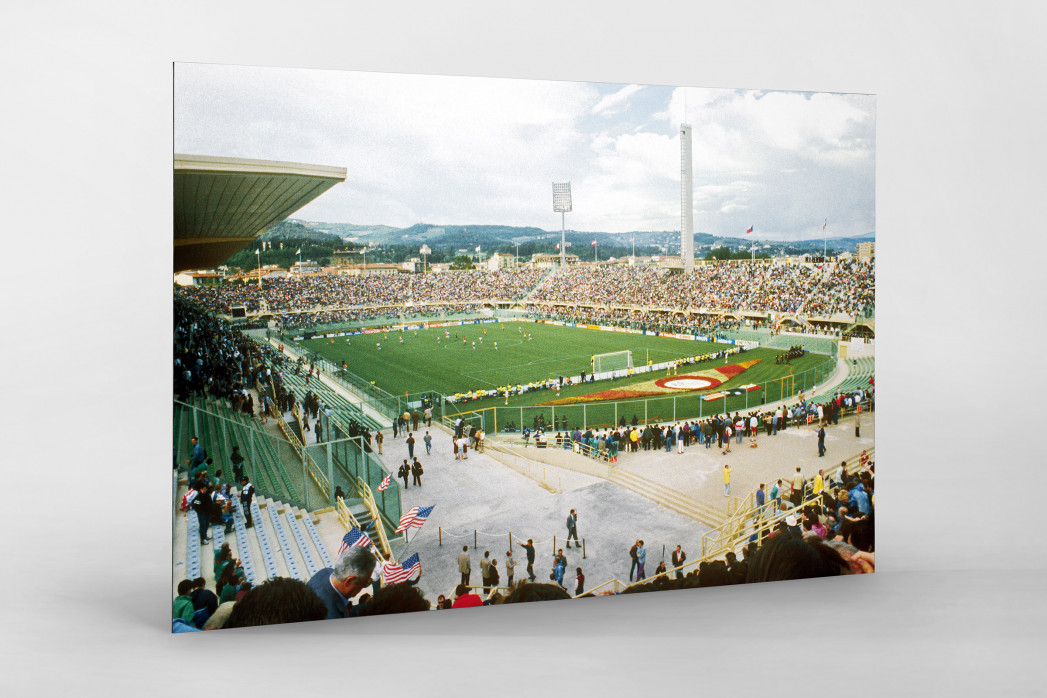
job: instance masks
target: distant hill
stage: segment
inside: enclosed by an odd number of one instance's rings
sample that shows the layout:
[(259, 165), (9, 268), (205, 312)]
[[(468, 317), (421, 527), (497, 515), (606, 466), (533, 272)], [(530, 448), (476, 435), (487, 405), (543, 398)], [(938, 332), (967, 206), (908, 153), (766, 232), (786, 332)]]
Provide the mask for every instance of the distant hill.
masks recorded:
[[(518, 245), (521, 255), (539, 251), (552, 252), (560, 239), (560, 230), (485, 224), (466, 225), (418, 223), (406, 228), (388, 226), (306, 221), (289, 219), (273, 227), (261, 239), (268, 242), (307, 239), (322, 244), (339, 244), (345, 239), (357, 244), (373, 244), (404, 249), (420, 247), (424, 243), (436, 252), (452, 254), (462, 249), (471, 253), (479, 246), (483, 253), (515, 251)], [(634, 247), (638, 255), (656, 254), (679, 255), (679, 231), (636, 231), (620, 233), (566, 231), (565, 236), (571, 252), (587, 259), (595, 239), (600, 259), (631, 254)], [(750, 249), (755, 243), (758, 252), (774, 255), (798, 255), (822, 252), (822, 240), (792, 241), (763, 240), (746, 237), (720, 237), (697, 231), (694, 236), (696, 256), (701, 257), (710, 249), (725, 246), (733, 250)], [(871, 232), (864, 235), (829, 239), (829, 249), (838, 253), (844, 251), (855, 252), (858, 242), (875, 241), (875, 233)], [(433, 260), (443, 258), (444, 254), (436, 254)]]

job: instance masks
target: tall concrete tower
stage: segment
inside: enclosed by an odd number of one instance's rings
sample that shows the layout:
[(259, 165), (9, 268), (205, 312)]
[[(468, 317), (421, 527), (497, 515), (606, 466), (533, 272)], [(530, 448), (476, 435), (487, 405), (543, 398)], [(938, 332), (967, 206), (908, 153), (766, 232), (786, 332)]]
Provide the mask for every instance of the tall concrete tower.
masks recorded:
[(688, 124), (681, 124), (680, 132), (681, 150), (681, 255), (685, 272), (693, 271), (694, 265), (693, 216), (692, 148), (692, 127)]

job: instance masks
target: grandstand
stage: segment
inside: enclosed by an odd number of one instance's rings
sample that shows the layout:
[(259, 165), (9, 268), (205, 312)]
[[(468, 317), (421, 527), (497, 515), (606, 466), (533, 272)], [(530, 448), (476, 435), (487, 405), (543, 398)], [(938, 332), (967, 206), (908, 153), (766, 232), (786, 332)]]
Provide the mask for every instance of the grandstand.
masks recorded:
[[(873, 479), (860, 454), (874, 454), (875, 424), (864, 422), (862, 437), (850, 436), (851, 403), (874, 410), (874, 360), (870, 343), (848, 352), (838, 349), (842, 332), (870, 326), (872, 272), (849, 263), (827, 272), (781, 265), (702, 265), (689, 275), (667, 274), (656, 268), (575, 268), (556, 273), (478, 272), (424, 280), (317, 276), (254, 286), (176, 290), (174, 443), (176, 467), (192, 457), (189, 436), (198, 436), (236, 498), (231, 446), (240, 445), (249, 479), (257, 489), (249, 529), (243, 511), (235, 510), (230, 535), (212, 525), (213, 540), (201, 547), (196, 516), (175, 514), (174, 582), (201, 575), (213, 589), (210, 554), (228, 541), (252, 585), (281, 575), (306, 580), (331, 563), (341, 537), (352, 526), (368, 529), (378, 549), (398, 560), (409, 538), (393, 533), (403, 512), (413, 506), (437, 505), (425, 528), (411, 537), (411, 550), (424, 560), (419, 589), (432, 601), (439, 593), (452, 597), (458, 578), (456, 558), (464, 541), (474, 551), (474, 576), (485, 548), (504, 565), (504, 551), (531, 537), (543, 548), (535, 567), (544, 582), (546, 561), (564, 543), (563, 512), (576, 507), (584, 518), (581, 552), (568, 552), (569, 567), (582, 566), (589, 581), (585, 596), (745, 581), (745, 565), (726, 555), (752, 558), (751, 541), (793, 535), (803, 526), (831, 540), (831, 524), (868, 553), (872, 513), (846, 519), (842, 502), (858, 482), (871, 493)], [(524, 313), (528, 321), (543, 319), (708, 337), (713, 341), (756, 344), (771, 357), (797, 347), (803, 360), (771, 400), (755, 400), (744, 390), (693, 416), (651, 402), (612, 402), (613, 416), (588, 419), (585, 406), (551, 408), (540, 448), (518, 432), (533, 416), (521, 406), (514, 433), (496, 429), (466, 404), (435, 414), (432, 455), (417, 441), (414, 453), (425, 463), (425, 487), (401, 487), (395, 471), (407, 454), (403, 436), (392, 438), (391, 422), (404, 411), (417, 411), (428, 384), (411, 394), (377, 396), (380, 387), (348, 379), (352, 372), (294, 340), (312, 333), (399, 327), (421, 320), (516, 320)], [(644, 536), (653, 557), (682, 544), (689, 554), (687, 564), (662, 574), (634, 582), (627, 573), (629, 544)], [(755, 486), (789, 479), (794, 463), (806, 478), (797, 506), (757, 506)], [(487, 431), (485, 453), (470, 448), (468, 464), (450, 456), (458, 417)], [(281, 322), (286, 332), (240, 331), (222, 317), (234, 305), (246, 305), (252, 318)], [(817, 407), (824, 409), (829, 459), (823, 464), (816, 449)], [(732, 484), (734, 496), (723, 496), (720, 478), (724, 458), (738, 464)], [(723, 435), (743, 418), (744, 436), (725, 455)], [(503, 584), (488, 584), (481, 595), (493, 602), (513, 592)], [(191, 477), (179, 468), (175, 491), (176, 511)], [(813, 495), (810, 487), (819, 468), (825, 471), (826, 494)], [(854, 282), (853, 292), (834, 294), (827, 282)], [(556, 418), (578, 419), (585, 432), (577, 436)], [(379, 456), (373, 435), (385, 435), (384, 453)], [(713, 286), (743, 283), (724, 295)], [(805, 378), (804, 366), (827, 366)], [(833, 311), (825, 316), (806, 315), (811, 308)], [(395, 485), (381, 492), (378, 487), (390, 476)], [(785, 523), (794, 516), (808, 519), (800, 526)], [(758, 429), (748, 434), (748, 419), (757, 419)], [(410, 307), (396, 300), (410, 292)], [(818, 393), (798, 401), (815, 384)]]

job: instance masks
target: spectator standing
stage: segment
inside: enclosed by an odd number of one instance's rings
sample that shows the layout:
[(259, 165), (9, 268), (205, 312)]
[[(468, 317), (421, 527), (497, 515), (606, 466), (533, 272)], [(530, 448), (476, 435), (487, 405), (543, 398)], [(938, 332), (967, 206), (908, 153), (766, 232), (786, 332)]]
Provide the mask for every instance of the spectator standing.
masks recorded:
[(233, 467), (235, 480), (239, 482), (244, 475), (243, 463), (245, 459), (240, 453), (239, 446), (234, 446), (232, 454), (230, 456), (230, 461)]
[(640, 539), (637, 543), (636, 553), (637, 561), (637, 581), (641, 580), (646, 578), (645, 571), (645, 564), (647, 551), (644, 547), (644, 541)]
[(533, 569), (536, 554), (532, 539), (528, 539), (527, 544), (518, 544), (526, 550), (527, 562), (527, 571), (530, 582), (534, 582), (536, 579)]
[(471, 572), (471, 563), (467, 545), (463, 545), (463, 551), (460, 553), (458, 558), (459, 570), (461, 574), (461, 584), (467, 586), (468, 586)]
[[(678, 568), (685, 564), (687, 558), (686, 554), (682, 549), (678, 544), (671, 556), (671, 563), (673, 567)], [(683, 578), (683, 572), (678, 569), (675, 574), (677, 580)]]
[(730, 488), (731, 468), (728, 464), (724, 464), (723, 469), (724, 495), (726, 497), (730, 495)]
[(431, 455), (431, 446), (432, 438), (429, 432), (430, 431), (426, 431), (423, 439), (425, 446), (427, 455)]
[(414, 446), (416, 442), (413, 436), (413, 433), (409, 433), (408, 437), (406, 441), (408, 450), (408, 458), (413, 460), (414, 454)]
[(253, 519), (251, 507), (254, 493), (254, 489), (253, 485), (249, 483), (248, 478), (246, 476), (239, 478), (241, 488), (239, 497), (243, 509), (243, 513), (245, 520), (245, 527), (249, 528), (253, 527)]
[(566, 523), (568, 533), (566, 547), (570, 549), (571, 545), (570, 542), (573, 536), (575, 542), (575, 546), (579, 548), (579, 543), (576, 529), (577, 517), (575, 510), (571, 509), (568, 517)]
[(402, 478), (404, 482), (404, 489), (408, 489), (408, 480), (410, 476), (411, 472), (411, 468), (408, 463), (407, 459), (404, 459), (402, 464), (399, 468), (397, 473), (398, 477)]
[(514, 582), (515, 567), (517, 563), (515, 559), (512, 556), (512, 551), (510, 550), (506, 552), (505, 565), (506, 571), (507, 585), (511, 588)]
[(632, 580), (638, 566), (638, 558), (637, 551), (641, 542), (637, 540), (630, 549), (631, 566), (629, 576), (630, 583)]
[(416, 457), (413, 462), (411, 468), (411, 472), (413, 476), (413, 480), (415, 485), (421, 488), (421, 476), (424, 472), (421, 464)]
[(207, 536), (213, 505), (211, 496), (207, 483), (200, 483), (198, 486), (197, 495), (192, 501), (191, 506), (198, 518), (200, 544), (203, 545), (211, 541)]
[(485, 595), (490, 589), (490, 570), (491, 564), (489, 556), (490, 556), (490, 550), (484, 552), (484, 555), (480, 562), (482, 583)]

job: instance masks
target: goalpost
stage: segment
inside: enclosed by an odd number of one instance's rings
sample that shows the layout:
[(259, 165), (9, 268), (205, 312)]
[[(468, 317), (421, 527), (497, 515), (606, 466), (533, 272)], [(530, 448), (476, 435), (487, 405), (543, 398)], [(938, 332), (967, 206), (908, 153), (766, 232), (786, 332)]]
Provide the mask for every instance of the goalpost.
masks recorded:
[(633, 368), (632, 352), (628, 350), (594, 355), (592, 359), (592, 370), (594, 374), (618, 370), (622, 370)]

